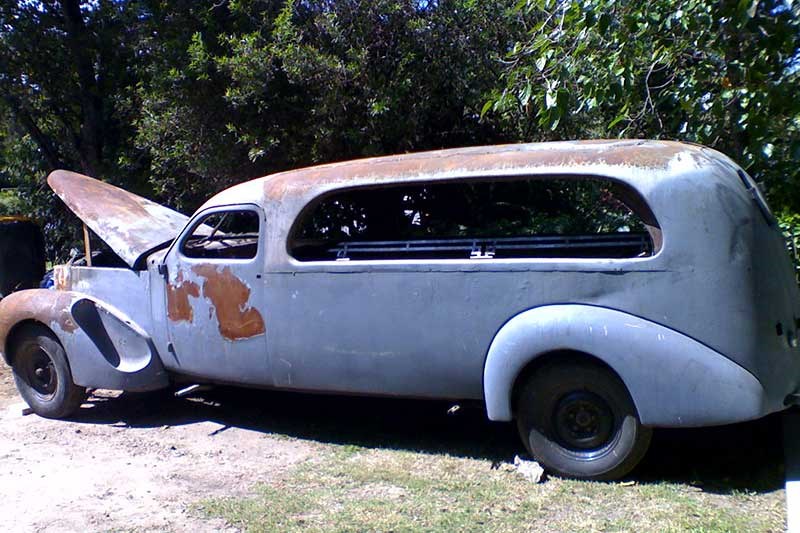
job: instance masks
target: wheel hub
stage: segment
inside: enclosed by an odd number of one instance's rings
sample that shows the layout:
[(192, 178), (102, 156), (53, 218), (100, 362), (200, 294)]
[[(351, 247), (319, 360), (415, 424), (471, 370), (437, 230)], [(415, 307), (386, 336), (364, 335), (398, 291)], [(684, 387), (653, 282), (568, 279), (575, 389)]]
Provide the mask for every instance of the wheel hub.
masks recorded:
[(30, 358), (28, 368), (29, 383), (34, 390), (41, 395), (46, 396), (52, 395), (55, 392), (57, 383), (57, 376), (53, 362), (49, 355), (42, 350), (37, 350), (37, 352)]
[(614, 418), (611, 410), (603, 398), (589, 391), (575, 391), (564, 396), (556, 405), (554, 414), (555, 428), (556, 435), (561, 445), (573, 450), (586, 451), (599, 448), (606, 445), (613, 435)]

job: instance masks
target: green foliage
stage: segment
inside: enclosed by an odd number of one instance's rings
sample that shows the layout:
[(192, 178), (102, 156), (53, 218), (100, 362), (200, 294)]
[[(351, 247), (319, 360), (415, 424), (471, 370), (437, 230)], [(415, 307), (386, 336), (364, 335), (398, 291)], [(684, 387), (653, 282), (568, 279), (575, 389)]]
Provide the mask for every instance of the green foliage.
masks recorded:
[(139, 0), (42, 0), (0, 4), (0, 183), (18, 187), (23, 209), (45, 221), (50, 257), (64, 253), (78, 235), (78, 228), (44, 184), (44, 176), (57, 167), (92, 174), (189, 213), (212, 193), (243, 180), (292, 167), (372, 155), (479, 144), (571, 138), (628, 137), (678, 138), (710, 145), (732, 156), (768, 187), (771, 203), (780, 211), (800, 212), (800, 100), (796, 97), (800, 67), (800, 3), (694, 0), (645, 4), (610, 0), (439, 0), (311, 1), (299, 0), (225, 0), (218, 2)]
[(794, 265), (795, 271), (798, 281), (800, 281), (800, 215), (795, 213), (790, 213), (786, 212), (778, 216), (778, 220), (779, 226), (787, 242), (787, 248)]
[(484, 115), (495, 114), (517, 129), (517, 138), (540, 140), (562, 138), (623, 137), (674, 138), (713, 146), (732, 157), (769, 188), (771, 201), (777, 208), (800, 208), (800, 175), (796, 163), (800, 150), (800, 101), (797, 97), (800, 41), (800, 4), (780, 1), (729, 1), (691, 0), (677, 4), (662, 1), (645, 4), (610, 0), (521, 0), (515, 7), (528, 28), (526, 36), (510, 48), (503, 73), (503, 84), (483, 106)]
[(491, 123), (481, 123), (476, 108), (497, 79), (494, 69), (505, 49), (513, 24), (496, 16), (511, 8), (460, 0), (439, 3), (434, 9), (412, 1), (382, 0), (368, 3), (352, 0), (324, 3), (243, 1), (217, 4), (210, 8), (192, 3), (162, 6), (152, 15), (153, 28), (161, 28), (161, 19), (181, 20), (168, 29), (184, 47), (173, 48), (173, 39), (161, 33), (158, 41), (147, 41), (148, 66), (136, 91), (143, 111), (137, 122), (137, 146), (150, 156), (152, 183), (158, 195), (189, 211), (204, 197), (235, 182), (287, 168), (361, 156), (491, 142), (500, 137)]
[(134, 150), (132, 137), (135, 106), (131, 104), (134, 54), (136, 12), (106, 1), (92, 3), (92, 9), (76, 0), (46, 0), (34, 2), (8, 2), (0, 4), (0, 173), (9, 184), (18, 186), (23, 210), (44, 225), (50, 257), (61, 254), (77, 239), (77, 229), (43, 181), (47, 173), (56, 168), (66, 168), (104, 177), (136, 190), (146, 167), (140, 163), (123, 168), (117, 163), (121, 160), (138, 161), (142, 156)]
[(0, 191), (0, 216), (14, 216), (21, 212), (22, 207), (21, 207), (19, 198), (15, 189), (5, 189)]

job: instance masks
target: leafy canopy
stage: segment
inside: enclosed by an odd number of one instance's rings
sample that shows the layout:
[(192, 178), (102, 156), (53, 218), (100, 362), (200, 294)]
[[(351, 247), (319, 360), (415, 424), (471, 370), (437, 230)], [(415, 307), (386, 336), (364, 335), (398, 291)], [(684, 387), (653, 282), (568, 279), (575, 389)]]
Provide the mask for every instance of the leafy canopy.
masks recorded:
[(797, 96), (800, 71), (800, 3), (787, 0), (749, 1), (624, 2), (609, 0), (321, 0), (226, 0), (211, 2), (188, 0), (19, 0), (0, 4), (0, 181), (19, 188), (23, 209), (45, 223), (51, 256), (63, 254), (78, 235), (75, 223), (42, 182), (49, 170), (60, 167), (86, 172), (190, 213), (211, 194), (236, 182), (292, 167), (363, 156), (467, 145), (573, 138), (618, 137), (672, 138), (704, 143), (729, 154), (768, 186), (771, 204), (780, 211), (800, 212), (800, 100)]
[(546, 139), (604, 137), (637, 137), (679, 139), (712, 146), (733, 157), (771, 190), (771, 201), (781, 208), (800, 208), (797, 161), (800, 156), (800, 3), (780, 1), (724, 1), (690, 0), (678, 3), (660, 1), (644, 3), (609, 0), (520, 0), (515, 6), (527, 28), (525, 37), (517, 41), (506, 55), (501, 84), (483, 106), (482, 114), (500, 116), (519, 138)]

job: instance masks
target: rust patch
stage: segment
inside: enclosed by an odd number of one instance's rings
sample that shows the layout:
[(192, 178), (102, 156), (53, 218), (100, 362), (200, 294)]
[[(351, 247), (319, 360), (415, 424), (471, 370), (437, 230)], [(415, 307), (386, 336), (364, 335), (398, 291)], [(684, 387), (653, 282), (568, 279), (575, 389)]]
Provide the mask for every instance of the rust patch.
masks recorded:
[(132, 267), (140, 255), (174, 238), (186, 224), (188, 217), (149, 200), (109, 184), (77, 173), (57, 169), (48, 176), (48, 183), (54, 191), (77, 216), (95, 233), (102, 239), (124, 260)]
[(56, 322), (63, 331), (67, 333), (71, 333), (75, 331), (78, 327), (76, 323), (73, 319), (68, 309), (64, 309), (58, 316)]
[(70, 309), (74, 299), (74, 294), (62, 291), (54, 291), (43, 289), (32, 289), (13, 293), (0, 301), (0, 346), (4, 346), (9, 332), (18, 323), (25, 320), (34, 320), (50, 326), (57, 325), (66, 333), (71, 333), (76, 330), (77, 326), (71, 316)]
[(65, 265), (55, 265), (53, 272), (54, 286), (56, 290), (63, 291), (71, 290), (71, 271), (69, 266)]
[(302, 195), (313, 189), (321, 189), (328, 186), (364, 185), (370, 183), (413, 181), (417, 179), (429, 179), (437, 174), (482, 172), (491, 173), (515, 169), (605, 166), (623, 166), (647, 169), (666, 169), (674, 157), (682, 153), (697, 159), (708, 159), (698, 146), (666, 141), (620, 140), (599, 140), (533, 144), (505, 145), (443, 150), (364, 159), (323, 165), (284, 172), (266, 178), (263, 185), (266, 196), (279, 201), (290, 196)]
[(193, 320), (193, 309), (189, 300), (190, 296), (197, 298), (199, 295), (199, 286), (195, 283), (189, 280), (184, 281), (183, 272), (179, 271), (176, 278), (176, 284), (171, 283), (167, 285), (167, 313), (170, 320), (175, 322), (184, 321), (191, 323)]
[(202, 288), (204, 297), (210, 301), (216, 313), (220, 335), (229, 340), (241, 340), (266, 333), (263, 317), (258, 310), (249, 305), (250, 289), (245, 283), (232, 273), (230, 267), (224, 267), (220, 272), (213, 265), (197, 265), (192, 269), (195, 274), (205, 279)]

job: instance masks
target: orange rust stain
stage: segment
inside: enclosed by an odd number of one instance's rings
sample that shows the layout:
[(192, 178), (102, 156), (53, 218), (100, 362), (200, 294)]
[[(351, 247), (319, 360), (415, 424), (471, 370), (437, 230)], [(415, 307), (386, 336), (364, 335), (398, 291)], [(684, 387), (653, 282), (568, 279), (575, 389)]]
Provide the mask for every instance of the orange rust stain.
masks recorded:
[(59, 326), (63, 331), (67, 333), (71, 333), (76, 330), (78, 326), (72, 318), (71, 314), (65, 308), (62, 313), (58, 316), (57, 322)]
[(53, 272), (54, 286), (56, 290), (63, 291), (71, 290), (71, 271), (69, 266), (65, 265), (56, 265)]
[(608, 141), (601, 140), (560, 143), (549, 148), (546, 143), (537, 146), (523, 145), (509, 145), (455, 149), (381, 157), (329, 164), (289, 171), (274, 175), (265, 180), (263, 186), (266, 195), (275, 200), (280, 200), (292, 195), (301, 195), (314, 188), (333, 185), (362, 185), (367, 182), (376, 184), (386, 181), (396, 182), (430, 178), (434, 174), (450, 171), (475, 172), (493, 172), (507, 169), (575, 167), (591, 165), (628, 166), (650, 169), (665, 169), (671, 159), (682, 152), (697, 159), (705, 157), (698, 147), (672, 142), (628, 140)]
[(68, 194), (73, 205), (85, 216), (94, 220), (99, 220), (109, 216), (118, 217), (122, 220), (132, 223), (141, 218), (151, 216), (145, 206), (152, 202), (105, 182), (73, 172), (58, 170), (51, 173), (48, 179), (48, 183), (61, 198)]
[(240, 340), (260, 335), (265, 333), (265, 324), (262, 316), (258, 310), (249, 305), (250, 289), (237, 277), (233, 273), (229, 267), (224, 267), (220, 272), (213, 265), (196, 265), (192, 270), (205, 280), (202, 287), (204, 297), (208, 299), (212, 304), (216, 313), (220, 334), (225, 338), (231, 340)]
[(71, 333), (76, 330), (77, 326), (71, 317), (70, 309), (74, 299), (72, 293), (42, 289), (31, 289), (11, 294), (0, 301), (0, 347), (4, 344), (9, 331), (17, 324), (22, 321), (32, 319), (50, 325), (57, 324), (65, 333)]
[(189, 280), (184, 281), (183, 272), (179, 271), (176, 278), (176, 284), (167, 284), (167, 312), (168, 316), (171, 321), (185, 321), (191, 323), (193, 320), (193, 309), (189, 300), (190, 296), (197, 298), (199, 295), (199, 286), (195, 283)]

